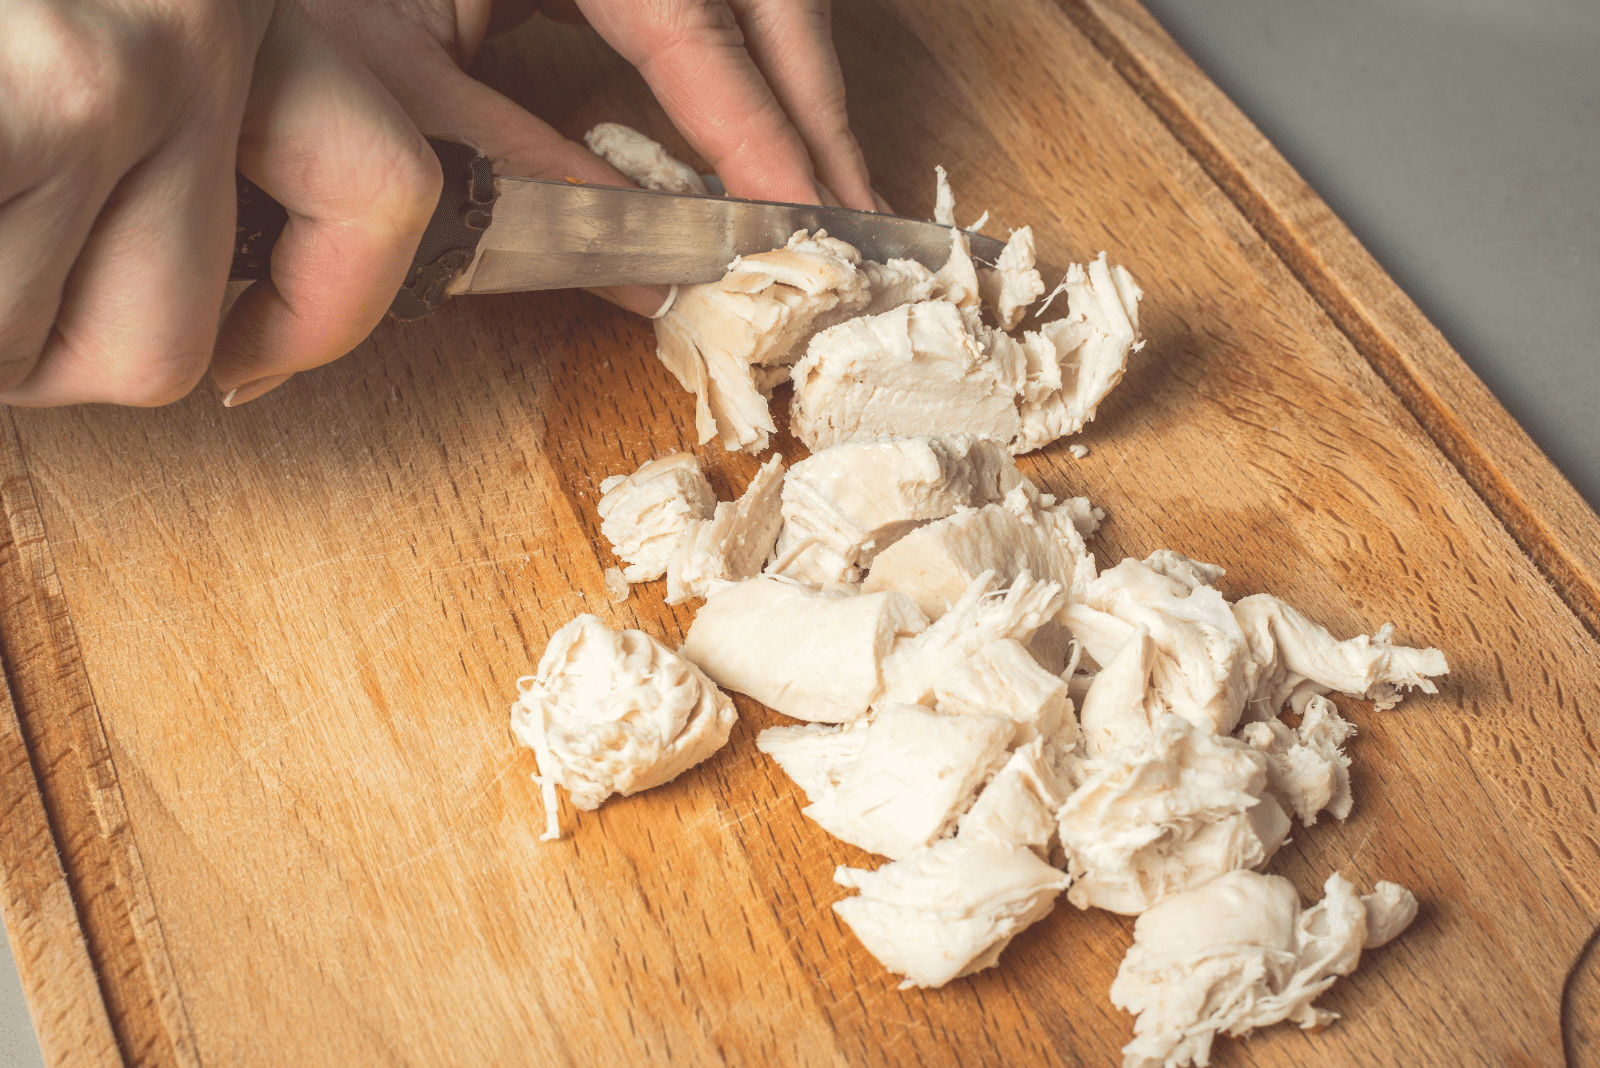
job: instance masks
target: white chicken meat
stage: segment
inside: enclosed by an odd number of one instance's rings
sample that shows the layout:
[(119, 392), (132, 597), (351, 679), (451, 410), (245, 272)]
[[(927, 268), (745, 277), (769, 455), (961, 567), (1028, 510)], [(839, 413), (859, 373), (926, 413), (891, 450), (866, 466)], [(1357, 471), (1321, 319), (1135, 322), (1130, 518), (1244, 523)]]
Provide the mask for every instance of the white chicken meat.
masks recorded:
[(1084, 767), (1084, 780), (1058, 812), (1059, 832), (1074, 880), (1068, 898), (1080, 908), (1097, 907), (1124, 914), (1140, 914), (1166, 897), (1194, 888), (1228, 871), (1262, 866), (1286, 838), (1290, 826), (1287, 814), (1267, 790), (1267, 758), (1235, 739), (1211, 737), (1179, 716), (1166, 715), (1157, 720), (1148, 743), (1091, 760)]
[(679, 453), (644, 463), (633, 474), (612, 476), (601, 482), (601, 497), (597, 506), (602, 532), (626, 565), (621, 576), (629, 583), (656, 580), (666, 573), (671, 553), (693, 523), (711, 518), (717, 502), (698, 460), (690, 453)]
[(613, 631), (594, 615), (580, 615), (553, 635), (533, 675), (518, 680), (520, 695), (511, 710), (511, 727), (518, 740), (536, 752), (546, 813), (546, 841), (560, 837), (555, 786), (566, 788), (576, 809), (593, 810), (613, 794), (630, 795), (665, 783), (709, 756), (726, 743), (737, 716), (732, 703), (698, 668), (645, 633), (635, 630)]
[(956, 978), (993, 966), (1010, 941), (1026, 927), (1048, 914), (1068, 878), (1023, 846), (1009, 846), (965, 835), (944, 840), (907, 858), (872, 871), (840, 866), (834, 878), (841, 885), (861, 892), (832, 906), (872, 955), (891, 971), (906, 976), (900, 988), (941, 986)]
[(1003, 447), (965, 434), (849, 444), (818, 452), (791, 467), (783, 487), (783, 527), (777, 543), (775, 569), (791, 577), (817, 585), (857, 581), (876, 556), (917, 527), (963, 508), (1002, 501), (1025, 481)]
[(1313, 1003), (1337, 978), (1355, 971), (1363, 948), (1373, 948), (1398, 935), (1416, 914), (1416, 898), (1397, 884), (1380, 881), (1373, 895), (1360, 896), (1337, 871), (1327, 878), (1322, 902), (1303, 912), (1294, 885), (1279, 877), (1237, 870), (1164, 901), (1142, 914), (1134, 926), (1135, 938), (1111, 988), (1112, 1003), (1137, 1015), (1134, 1040), (1124, 1048), (1123, 1068), (1179, 1068), (1207, 1064), (1216, 1034), (1238, 1035), (1288, 1019), (1307, 1029), (1325, 1027), (1337, 1014), (1315, 1008)]
[(811, 334), (857, 314), (868, 303), (868, 282), (857, 268), (861, 258), (853, 247), (820, 231), (814, 236), (798, 230), (783, 249), (737, 258), (720, 281), (683, 287), (666, 314), (656, 320), (657, 354), (684, 388), (697, 394), (696, 427), (700, 444), (719, 436), (727, 449), (757, 453), (765, 449), (774, 429), (765, 394), (784, 376), (778, 372), (797, 358)]
[(661, 145), (638, 131), (619, 123), (600, 123), (584, 134), (584, 143), (595, 153), (641, 187), (650, 190), (707, 195), (707, 187), (694, 169), (667, 153)]
[(776, 455), (762, 465), (738, 501), (718, 503), (710, 518), (697, 518), (688, 525), (669, 557), (667, 572), (668, 584), (666, 602), (674, 605), (692, 597), (704, 597), (714, 582), (740, 581), (758, 576), (775, 545), (782, 524), (781, 497), (784, 478), (781, 455)]
[(929, 624), (911, 599), (896, 593), (856, 595), (814, 589), (780, 577), (764, 576), (714, 589), (692, 623), (681, 652), (719, 685), (746, 694), (787, 715), (810, 721), (847, 722), (861, 717), (883, 697), (882, 662), (901, 638), (922, 632)]

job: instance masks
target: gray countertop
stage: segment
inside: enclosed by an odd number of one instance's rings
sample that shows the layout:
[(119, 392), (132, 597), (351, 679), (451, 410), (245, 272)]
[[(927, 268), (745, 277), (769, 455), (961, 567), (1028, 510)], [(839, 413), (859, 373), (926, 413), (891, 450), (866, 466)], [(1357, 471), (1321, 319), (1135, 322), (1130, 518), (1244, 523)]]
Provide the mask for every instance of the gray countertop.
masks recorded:
[[(1600, 505), (1600, 141), (1600, 0), (1144, 0), (1153, 13), (1304, 176), (1435, 324), (1592, 505)], [(42, 1063), (7, 947), (0, 969), (0, 1068), (34, 1068)]]

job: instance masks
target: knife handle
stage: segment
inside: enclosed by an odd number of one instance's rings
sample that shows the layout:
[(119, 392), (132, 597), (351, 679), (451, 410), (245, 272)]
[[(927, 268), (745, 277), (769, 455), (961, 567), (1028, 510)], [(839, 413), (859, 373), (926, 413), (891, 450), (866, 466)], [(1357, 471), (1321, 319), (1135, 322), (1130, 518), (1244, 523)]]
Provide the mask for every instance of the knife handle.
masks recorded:
[[(423, 318), (447, 298), (447, 285), (472, 261), (477, 245), (490, 221), (496, 194), (490, 160), (470, 145), (428, 137), (428, 143), (439, 159), (443, 176), (442, 192), (401, 287), (390, 306), (390, 314), (401, 321)], [(288, 221), (286, 210), (244, 175), (236, 174), (237, 197), (236, 242), (229, 280), (269, 278), (272, 249)]]

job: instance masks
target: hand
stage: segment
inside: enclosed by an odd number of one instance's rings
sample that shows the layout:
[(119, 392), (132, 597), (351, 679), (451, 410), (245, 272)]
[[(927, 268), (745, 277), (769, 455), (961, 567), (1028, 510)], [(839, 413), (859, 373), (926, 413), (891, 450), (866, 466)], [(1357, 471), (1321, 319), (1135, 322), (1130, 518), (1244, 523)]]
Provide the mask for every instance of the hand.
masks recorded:
[(331, 46), (293, 7), (250, 0), (119, 0), (100, 3), (14, 0), (0, 42), (0, 395), (5, 404), (54, 405), (97, 401), (136, 405), (164, 404), (189, 392), (210, 363), (233, 244), (234, 171), (236, 164), (291, 210), (291, 221), (273, 256), (274, 280), (247, 293), (228, 321), (233, 344), (285, 365), (313, 365), (342, 355), (374, 327), (400, 283), (439, 192), (437, 161), (401, 109), (369, 72)]

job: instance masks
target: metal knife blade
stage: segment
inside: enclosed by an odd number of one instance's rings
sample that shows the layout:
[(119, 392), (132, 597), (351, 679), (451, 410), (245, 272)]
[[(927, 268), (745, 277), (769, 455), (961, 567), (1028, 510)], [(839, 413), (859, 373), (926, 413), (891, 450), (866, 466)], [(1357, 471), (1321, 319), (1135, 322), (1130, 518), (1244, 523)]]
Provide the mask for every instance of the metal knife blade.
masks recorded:
[[(497, 176), (492, 214), (472, 261), (449, 286), (448, 293), (490, 293), (555, 288), (708, 282), (720, 278), (734, 258), (781, 247), (797, 229), (821, 230), (856, 247), (865, 259), (910, 258), (936, 270), (948, 259), (952, 242), (950, 226), (849, 209), (711, 197)], [(992, 263), (1004, 245), (996, 239), (968, 233), (973, 257)]]

